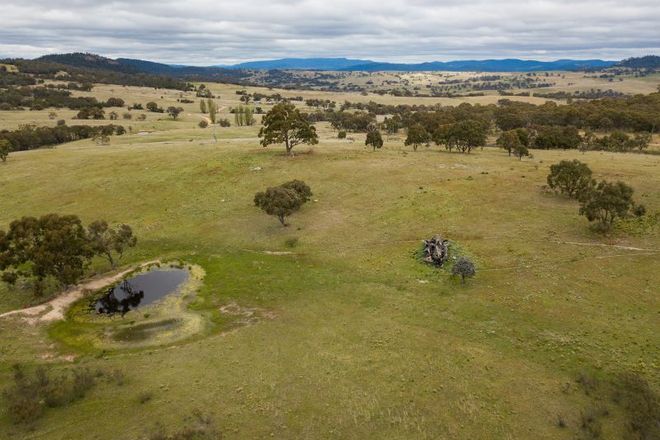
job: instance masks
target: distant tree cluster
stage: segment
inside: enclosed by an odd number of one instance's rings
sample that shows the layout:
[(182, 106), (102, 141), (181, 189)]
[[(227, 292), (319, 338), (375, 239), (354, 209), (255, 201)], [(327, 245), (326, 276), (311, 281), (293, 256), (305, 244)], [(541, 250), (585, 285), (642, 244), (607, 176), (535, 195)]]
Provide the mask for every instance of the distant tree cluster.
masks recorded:
[(532, 141), (532, 138), (529, 131), (523, 128), (519, 128), (503, 132), (497, 139), (496, 144), (507, 151), (510, 157), (512, 154), (520, 159), (525, 156), (529, 156), (529, 148)]
[[(389, 105), (372, 102), (366, 103), (343, 103), (339, 111), (325, 110), (308, 115), (311, 121), (330, 121), (334, 128), (350, 131), (366, 131), (377, 115), (387, 115), (381, 126), (391, 135), (402, 128), (412, 129), (415, 134), (421, 133), (417, 125), (421, 125), (427, 134), (449, 148), (456, 148), (453, 142), (442, 142), (453, 138), (447, 135), (451, 125), (468, 121), (475, 121), (488, 131), (493, 125), (503, 132), (519, 129), (527, 129), (532, 136), (526, 148), (553, 149), (577, 149), (584, 143), (579, 131), (599, 130), (604, 131), (630, 131), (639, 133), (642, 140), (660, 128), (660, 92), (621, 98), (608, 98), (575, 102), (565, 105), (558, 105), (553, 102), (538, 105), (505, 99), (500, 100), (497, 105), (473, 105), (465, 103), (456, 106), (426, 105)], [(593, 148), (615, 151), (625, 151), (604, 141)]]
[(451, 152), (454, 149), (460, 152), (469, 154), (475, 147), (483, 147), (486, 143), (487, 137), (489, 130), (489, 125), (482, 120), (466, 119), (455, 123), (439, 126), (433, 133), (432, 138), (437, 145), (444, 145), (447, 150)]
[(9, 110), (27, 108), (31, 110), (41, 110), (52, 107), (57, 108), (68, 108), (74, 110), (91, 108), (114, 107), (123, 107), (125, 102), (121, 99), (112, 97), (105, 102), (101, 102), (93, 97), (72, 97), (70, 91), (47, 86), (29, 87), (26, 86), (18, 87), (9, 86), (0, 90), (0, 110)]
[(92, 138), (100, 133), (107, 136), (114, 135), (121, 135), (126, 132), (123, 126), (110, 124), (103, 126), (72, 125), (74, 126), (60, 125), (53, 127), (38, 127), (31, 125), (24, 125), (13, 131), (4, 130), (0, 130), (0, 142), (4, 141), (8, 142), (10, 151), (18, 151), (29, 150), (47, 146), (51, 146), (83, 139)]
[[(240, 105), (237, 107), (232, 109), (231, 111), (234, 115), (235, 126), (249, 126), (253, 125), (256, 121), (253, 115), (254, 111), (252, 107), (248, 105)], [(243, 96), (248, 96), (247, 94)]]
[(178, 117), (184, 110), (182, 107), (170, 106), (167, 109), (167, 110), (168, 115), (175, 121)]
[(6, 232), (0, 229), (0, 269), (3, 281), (13, 285), (19, 278), (32, 279), (35, 294), (42, 294), (46, 279), (53, 279), (61, 286), (74, 285), (83, 275), (91, 259), (96, 255), (106, 258), (114, 268), (126, 250), (136, 245), (137, 241), (130, 227), (126, 224), (111, 228), (104, 220), (95, 221), (86, 229), (76, 215), (49, 214), (38, 218), (26, 217), (13, 221)]
[(633, 137), (625, 133), (618, 130), (599, 138), (589, 132), (583, 141), (586, 142), (585, 149), (598, 150), (617, 152), (644, 151), (647, 148), (651, 140), (651, 133), (636, 133)]

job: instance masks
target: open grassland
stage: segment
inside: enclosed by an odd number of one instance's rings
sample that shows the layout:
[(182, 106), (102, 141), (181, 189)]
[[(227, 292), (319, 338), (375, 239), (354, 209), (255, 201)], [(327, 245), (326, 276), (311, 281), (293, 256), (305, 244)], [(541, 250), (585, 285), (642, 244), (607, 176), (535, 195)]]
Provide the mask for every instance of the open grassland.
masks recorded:
[[(583, 434), (580, 415), (595, 405), (606, 405), (610, 414), (602, 419), (603, 438), (621, 438), (630, 416), (606, 394), (585, 394), (575, 380), (581, 372), (605, 382), (621, 373), (638, 373), (658, 390), (658, 333), (660, 240), (658, 227), (618, 229), (606, 238), (591, 232), (573, 201), (542, 191), (550, 164), (576, 157), (588, 164), (598, 178), (626, 181), (651, 213), (660, 210), (660, 156), (568, 151), (533, 151), (534, 158), (519, 161), (490, 146), (466, 156), (422, 147), (415, 153), (403, 147), (403, 134), (390, 137), (381, 151), (366, 150), (362, 134), (341, 142), (326, 124), (319, 124), (320, 145), (298, 148), (296, 158), (284, 157), (282, 147), (259, 147), (256, 127), (234, 127), (214, 130), (195, 128), (202, 116), (196, 104), (185, 104), (180, 122), (149, 112), (147, 121), (117, 121), (133, 127), (132, 134), (112, 138), (109, 146), (98, 146), (88, 139), (48, 149), (12, 153), (6, 165), (0, 164), (0, 228), (21, 215), (78, 214), (86, 222), (99, 218), (132, 225), (140, 241), (124, 263), (179, 259), (201, 266), (206, 274), (194, 309), (208, 321), (204, 332), (182, 343), (146, 349), (102, 352), (79, 347), (67, 321), (48, 326), (27, 326), (16, 319), (0, 319), (0, 384), (9, 383), (13, 363), (124, 371), (124, 385), (102, 384), (71, 406), (50, 410), (30, 428), (10, 424), (4, 406), (0, 411), (0, 438), (61, 439), (137, 439), (159, 421), (168, 429), (180, 425), (182, 417), (197, 409), (211, 415), (226, 438), (416, 438), (571, 439)], [(310, 184), (314, 197), (285, 227), (253, 206), (254, 192), (296, 178)], [(447, 272), (422, 265), (415, 256), (423, 239), (439, 232), (477, 263), (477, 277), (463, 286)], [(92, 93), (101, 99), (116, 95), (128, 103), (155, 100), (162, 106), (175, 105), (180, 92), (98, 85)], [(230, 326), (219, 308), (232, 303), (269, 311), (271, 318), (243, 327)], [(0, 287), (0, 313), (28, 303), (28, 294)], [(224, 117), (237, 100), (236, 86), (213, 85)], [(21, 123), (21, 114), (47, 124), (47, 112), (2, 112), (0, 129)], [(100, 261), (92, 269), (107, 270)], [(340, 103), (344, 94), (331, 96)]]

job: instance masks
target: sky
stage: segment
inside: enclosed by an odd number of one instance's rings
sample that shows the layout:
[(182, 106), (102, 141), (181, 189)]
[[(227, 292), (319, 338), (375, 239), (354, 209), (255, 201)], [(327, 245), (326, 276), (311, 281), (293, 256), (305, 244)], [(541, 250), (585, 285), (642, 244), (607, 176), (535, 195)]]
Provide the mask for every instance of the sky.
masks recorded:
[(0, 0), (0, 57), (32, 58), (51, 53), (90, 52), (110, 57), (136, 58), (168, 63), (195, 65), (231, 64), (244, 61), (290, 57), (344, 57), (396, 62), (443, 61), (465, 59), (515, 58), (546, 60), (599, 58), (613, 60), (648, 54), (660, 54), (660, 0), (593, 1), (587, 0), (232, 0)]

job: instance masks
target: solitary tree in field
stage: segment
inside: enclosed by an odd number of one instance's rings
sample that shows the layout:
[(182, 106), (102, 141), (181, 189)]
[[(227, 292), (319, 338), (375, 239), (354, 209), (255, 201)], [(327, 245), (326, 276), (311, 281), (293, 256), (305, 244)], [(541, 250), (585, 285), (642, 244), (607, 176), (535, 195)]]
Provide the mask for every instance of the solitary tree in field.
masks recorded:
[(592, 172), (586, 164), (577, 160), (567, 161), (569, 160), (563, 160), (557, 164), (551, 165), (550, 169), (550, 173), (547, 177), (547, 182), (549, 187), (562, 193), (572, 198), (578, 198), (584, 192), (593, 186)]
[(8, 140), (4, 139), (0, 139), (0, 160), (4, 163), (7, 159), (10, 152), (10, 144)]
[(216, 124), (217, 107), (216, 103), (212, 99), (208, 99), (207, 103), (207, 107), (209, 116), (209, 118), (212, 124)]
[(181, 107), (177, 107), (171, 106), (167, 108), (167, 112), (171, 118), (172, 117), (175, 121), (176, 120), (180, 113), (183, 112), (183, 108)]
[(267, 188), (265, 192), (259, 192), (255, 195), (254, 204), (268, 214), (276, 216), (283, 226), (287, 226), (285, 219), (292, 214), (300, 209), (312, 194), (310, 188), (302, 181), (295, 180), (278, 186)]
[(606, 231), (610, 229), (616, 219), (626, 217), (634, 207), (634, 203), (632, 197), (634, 191), (631, 187), (620, 181), (616, 183), (601, 181), (593, 188), (583, 195), (581, 199), (580, 214), (585, 215), (590, 222), (597, 222), (597, 228), (602, 231)]
[(89, 241), (93, 251), (98, 255), (100, 255), (107, 259), (113, 268), (116, 266), (116, 262), (120, 261), (125, 251), (129, 248), (134, 247), (137, 243), (137, 239), (133, 234), (131, 227), (129, 225), (123, 224), (113, 228), (108, 225), (106, 221), (102, 220), (97, 220), (90, 224), (87, 229)]
[(382, 148), (383, 144), (383, 140), (381, 134), (377, 129), (373, 128), (367, 132), (367, 134), (365, 142), (365, 146), (371, 146), (374, 150)]
[(263, 118), (263, 126), (258, 134), (261, 139), (261, 144), (264, 148), (271, 144), (284, 143), (287, 154), (292, 155), (292, 150), (296, 145), (304, 143), (312, 145), (319, 143), (316, 129), (294, 105), (290, 103), (282, 102), (274, 106)]
[(412, 146), (414, 151), (417, 151), (418, 147), (423, 144), (429, 142), (430, 138), (429, 134), (421, 124), (414, 124), (408, 128), (407, 138), (404, 143), (407, 146)]
[(462, 283), (465, 283), (465, 279), (468, 278), (473, 277), (476, 273), (475, 267), (471, 260), (465, 257), (460, 257), (453, 266), (452, 271), (452, 276), (460, 275), (461, 277)]

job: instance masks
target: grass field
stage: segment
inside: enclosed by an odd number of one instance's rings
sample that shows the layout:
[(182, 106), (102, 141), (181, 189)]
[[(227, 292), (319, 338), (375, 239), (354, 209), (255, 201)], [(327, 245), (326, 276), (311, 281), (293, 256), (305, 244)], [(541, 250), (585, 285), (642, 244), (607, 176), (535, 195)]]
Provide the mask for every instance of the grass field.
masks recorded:
[[(571, 439), (585, 435), (581, 415), (595, 407), (607, 407), (608, 415), (599, 418), (604, 438), (622, 438), (631, 415), (612, 400), (608, 386), (587, 395), (575, 380), (581, 372), (607, 385), (624, 373), (637, 373), (658, 390), (660, 230), (630, 224), (605, 237), (592, 233), (574, 202), (542, 190), (550, 164), (575, 157), (589, 164), (597, 178), (626, 181), (651, 213), (660, 210), (660, 156), (595, 152), (533, 151), (534, 158), (519, 161), (490, 146), (466, 156), (422, 147), (416, 154), (403, 146), (403, 135), (390, 137), (381, 151), (366, 150), (363, 135), (353, 135), (355, 142), (338, 140), (329, 126), (319, 124), (321, 143), (311, 149), (297, 146), (297, 157), (285, 157), (282, 147), (259, 147), (256, 126), (218, 129), (215, 143), (210, 129), (195, 128), (201, 117), (196, 104), (188, 104), (180, 122), (149, 113), (147, 121), (118, 122), (134, 127), (132, 134), (112, 138), (109, 146), (99, 146), (88, 140), (47, 149), (14, 153), (0, 168), (0, 229), (22, 215), (78, 214), (86, 223), (98, 218), (132, 224), (140, 243), (126, 258), (125, 265), (155, 259), (180, 259), (200, 266), (206, 274), (193, 310), (206, 320), (204, 331), (183, 342), (150, 348), (103, 352), (78, 346), (69, 321), (32, 327), (14, 319), (0, 319), (0, 384), (9, 383), (12, 363), (123, 371), (124, 385), (104, 383), (70, 406), (50, 410), (31, 427), (10, 424), (4, 405), (0, 411), (0, 438), (51, 439), (134, 439), (146, 435), (158, 421), (171, 430), (196, 409), (212, 417), (226, 438)], [(310, 184), (314, 199), (290, 219), (291, 226), (285, 228), (253, 206), (254, 192), (296, 178)], [(446, 271), (427, 267), (415, 257), (423, 239), (440, 233), (477, 263), (477, 276), (463, 285)], [(92, 93), (100, 97), (118, 96), (130, 103), (156, 99), (163, 107), (175, 103), (179, 93), (98, 85)], [(219, 310), (232, 303), (269, 312), (254, 325), (232, 326)], [(14, 127), (30, 118), (40, 124), (52, 123), (45, 112), (2, 112), (0, 129)], [(33, 302), (26, 292), (9, 291), (0, 284), (0, 313)], [(234, 86), (212, 85), (224, 112), (237, 103)], [(138, 397), (145, 392), (154, 396), (145, 403)], [(99, 260), (94, 271), (108, 270)]]

